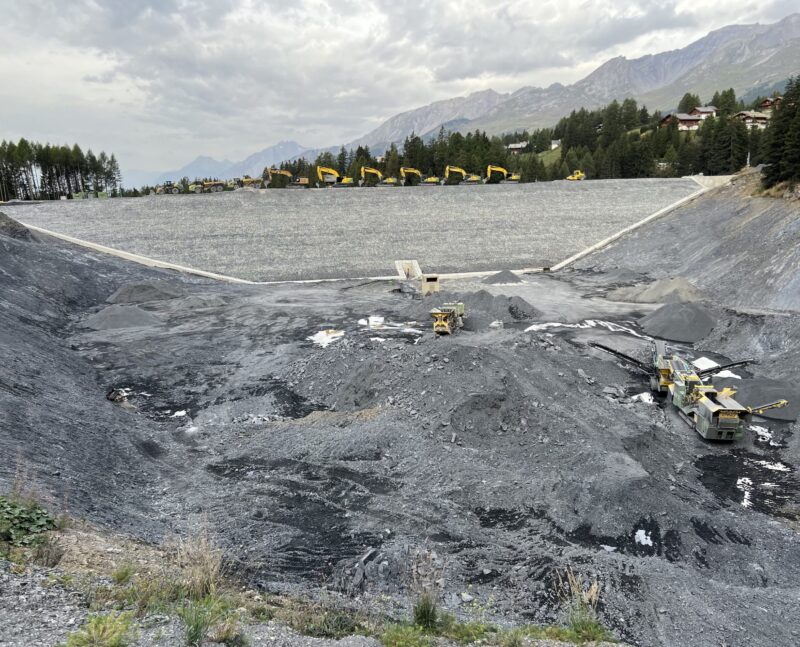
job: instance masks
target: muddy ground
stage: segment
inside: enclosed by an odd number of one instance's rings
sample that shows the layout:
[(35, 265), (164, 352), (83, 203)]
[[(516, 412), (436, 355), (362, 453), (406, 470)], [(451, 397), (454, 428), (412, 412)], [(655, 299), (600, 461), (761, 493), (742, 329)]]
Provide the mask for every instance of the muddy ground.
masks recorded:
[[(153, 542), (207, 525), (244, 578), (268, 590), (306, 592), (328, 587), (365, 600), (388, 595), (398, 612), (408, 603), (408, 572), (419, 550), (433, 551), (444, 569), (444, 605), (465, 616), (486, 610), (499, 623), (556, 621), (553, 572), (568, 567), (597, 576), (603, 584), (601, 618), (619, 637), (640, 645), (790, 645), (800, 641), (799, 441), (795, 422), (760, 418), (736, 445), (705, 442), (667, 406), (631, 398), (648, 390), (644, 378), (586, 344), (597, 340), (645, 358), (649, 341), (637, 321), (660, 306), (606, 300), (606, 292), (663, 276), (624, 263), (660, 243), (643, 229), (600, 254), (602, 261), (554, 275), (528, 275), (515, 284), (448, 283), (442, 296), (422, 301), (388, 283), (261, 286), (238, 286), (201, 281), (133, 265), (41, 237), (31, 239), (7, 226), (0, 233), (0, 490), (21, 473), (50, 500), (65, 501), (72, 513)], [(772, 378), (797, 408), (799, 304), (782, 293), (778, 301), (715, 300), (713, 291), (704, 305), (717, 322), (706, 339), (676, 346), (690, 358), (755, 356), (762, 363), (737, 371), (742, 383), (764, 388), (761, 378)], [(428, 310), (448, 298), (466, 302), (467, 328), (452, 337), (436, 338), (430, 330)], [(732, 189), (700, 199), (706, 211), (729, 210)], [(325, 348), (307, 339), (326, 328), (345, 332)], [(709, 278), (698, 270), (687, 277), (708, 294)], [(370, 315), (401, 325), (369, 328)]]

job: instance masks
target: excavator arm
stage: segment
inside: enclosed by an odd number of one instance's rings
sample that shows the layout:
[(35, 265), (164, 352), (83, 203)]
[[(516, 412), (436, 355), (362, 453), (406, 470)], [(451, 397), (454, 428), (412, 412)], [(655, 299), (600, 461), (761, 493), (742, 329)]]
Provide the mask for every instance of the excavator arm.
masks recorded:
[(415, 168), (409, 167), (400, 167), (400, 172), (401, 178), (405, 180), (407, 175), (415, 175), (421, 178), (421, 171)]
[(492, 165), (487, 166), (487, 171), (486, 176), (488, 180), (493, 172), (497, 172), (502, 174), (504, 179), (508, 177), (508, 172), (505, 168)]
[(284, 169), (269, 168), (266, 170), (270, 181), (273, 175), (281, 175), (287, 177), (291, 179), (293, 177), (290, 171)]
[(362, 166), (360, 171), (361, 179), (364, 180), (367, 174), (371, 174), (376, 176), (380, 182), (383, 178), (383, 174), (378, 170), (374, 168), (370, 167)]
[(338, 181), (341, 177), (339, 173), (334, 169), (326, 167), (317, 167), (317, 174), (319, 182), (325, 182), (325, 175), (333, 176)]
[(458, 173), (462, 175), (462, 179), (467, 177), (467, 172), (462, 168), (456, 166), (452, 166), (448, 165), (445, 170), (445, 179), (448, 180), (451, 173)]

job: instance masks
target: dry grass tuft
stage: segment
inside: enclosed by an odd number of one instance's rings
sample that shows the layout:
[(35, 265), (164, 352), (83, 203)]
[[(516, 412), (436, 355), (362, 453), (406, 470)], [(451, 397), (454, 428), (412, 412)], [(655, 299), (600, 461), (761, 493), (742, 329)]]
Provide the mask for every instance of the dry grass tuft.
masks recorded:
[(174, 560), (175, 565), (180, 571), (181, 584), (189, 598), (199, 600), (216, 593), (217, 589), (223, 584), (224, 576), (223, 551), (217, 547), (209, 537), (206, 531), (202, 531), (192, 538), (180, 541), (176, 548)]

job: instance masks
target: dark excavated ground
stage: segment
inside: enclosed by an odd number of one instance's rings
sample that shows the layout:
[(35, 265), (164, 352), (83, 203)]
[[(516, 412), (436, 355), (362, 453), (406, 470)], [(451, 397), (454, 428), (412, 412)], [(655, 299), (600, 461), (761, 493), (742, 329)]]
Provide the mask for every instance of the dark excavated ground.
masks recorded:
[[(568, 566), (602, 581), (601, 618), (619, 637), (639, 645), (788, 645), (800, 642), (800, 476), (800, 442), (792, 420), (757, 419), (743, 440), (733, 445), (705, 442), (663, 403), (648, 404), (630, 397), (648, 390), (644, 379), (586, 344), (597, 340), (645, 358), (648, 341), (639, 320), (656, 312), (660, 304), (615, 302), (603, 297), (609, 290), (661, 278), (662, 266), (650, 276), (644, 266), (626, 270), (624, 260), (650, 243), (645, 229), (604, 252), (600, 263), (554, 275), (528, 275), (521, 282), (451, 283), (441, 297), (418, 300), (387, 283), (343, 283), (315, 286), (239, 286), (208, 282), (148, 269), (0, 225), (0, 487), (6, 490), (21, 466), (49, 499), (68, 501), (72, 513), (153, 542), (207, 525), (244, 578), (266, 589), (303, 592), (326, 586), (359, 598), (384, 595), (406, 601), (410, 557), (422, 546), (434, 551), (445, 567), (445, 606), (468, 615), (460, 594), (467, 591), (500, 622), (549, 622), (559, 614), (552, 586), (555, 571)], [(766, 378), (798, 408), (799, 303), (781, 295), (781, 311), (749, 311), (744, 291), (733, 302), (710, 299), (702, 305), (715, 325), (699, 342), (675, 344), (686, 356), (722, 359), (753, 355), (761, 363), (739, 370), (743, 399), (763, 396)], [(445, 339), (432, 336), (428, 310), (449, 298), (464, 300), (468, 314), (466, 330)], [(732, 190), (698, 200), (708, 214), (729, 210)], [(345, 332), (325, 348), (307, 339), (326, 328)], [(369, 328), (370, 315), (401, 325)], [(122, 389), (128, 403), (112, 403), (105, 394)], [(674, 276), (686, 276), (676, 255)], [(710, 282), (697, 270), (705, 292)]]

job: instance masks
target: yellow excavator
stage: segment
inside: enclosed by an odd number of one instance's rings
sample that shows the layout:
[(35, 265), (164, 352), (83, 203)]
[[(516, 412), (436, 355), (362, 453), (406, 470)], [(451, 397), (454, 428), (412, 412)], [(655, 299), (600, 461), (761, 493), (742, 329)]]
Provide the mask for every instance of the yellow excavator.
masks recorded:
[(441, 179), (437, 176), (428, 176), (420, 182), (420, 186), (437, 186), (441, 184)]
[(512, 173), (506, 178), (505, 182), (508, 183), (519, 183), (521, 179), (521, 175), (518, 173)]
[(489, 183), (492, 178), (492, 173), (496, 172), (502, 174), (502, 181), (506, 180), (508, 176), (508, 172), (505, 168), (497, 166), (492, 165), (488, 165), (487, 167), (485, 183)]
[(455, 166), (447, 165), (445, 171), (444, 177), (445, 183), (449, 183), (451, 174), (456, 174), (461, 176), (461, 179), (454, 183), (462, 183), (467, 177), (467, 172), (462, 168)]
[(460, 174), (462, 179), (455, 184), (478, 184), (482, 181), (480, 176), (475, 174), (467, 173), (463, 168), (455, 166), (448, 165), (445, 170), (445, 183), (449, 183), (450, 173)]
[[(415, 176), (418, 178), (418, 182), (422, 183), (422, 176), (421, 172), (417, 169), (412, 167), (400, 167), (400, 175), (404, 185), (411, 185), (412, 181), (408, 176)], [(437, 184), (439, 179), (435, 177)]]
[(383, 179), (383, 174), (377, 169), (370, 167), (362, 166), (360, 170), (360, 175), (361, 179), (360, 184), (362, 186), (372, 186), (367, 184), (367, 175), (374, 176), (380, 183)]
[(352, 177), (343, 177), (334, 169), (326, 167), (317, 167), (317, 174), (319, 182), (323, 183), (323, 185), (338, 188), (352, 187), (357, 185), (354, 182)]
[(566, 180), (571, 181), (580, 181), (585, 180), (586, 176), (582, 170), (574, 170), (572, 174), (567, 177)]
[[(271, 188), (284, 188), (293, 181), (293, 176), (291, 172), (284, 169), (268, 168), (264, 171), (268, 179), (268, 183)], [(279, 178), (284, 177), (288, 180), (280, 180), (276, 183), (272, 182), (275, 177)]]

